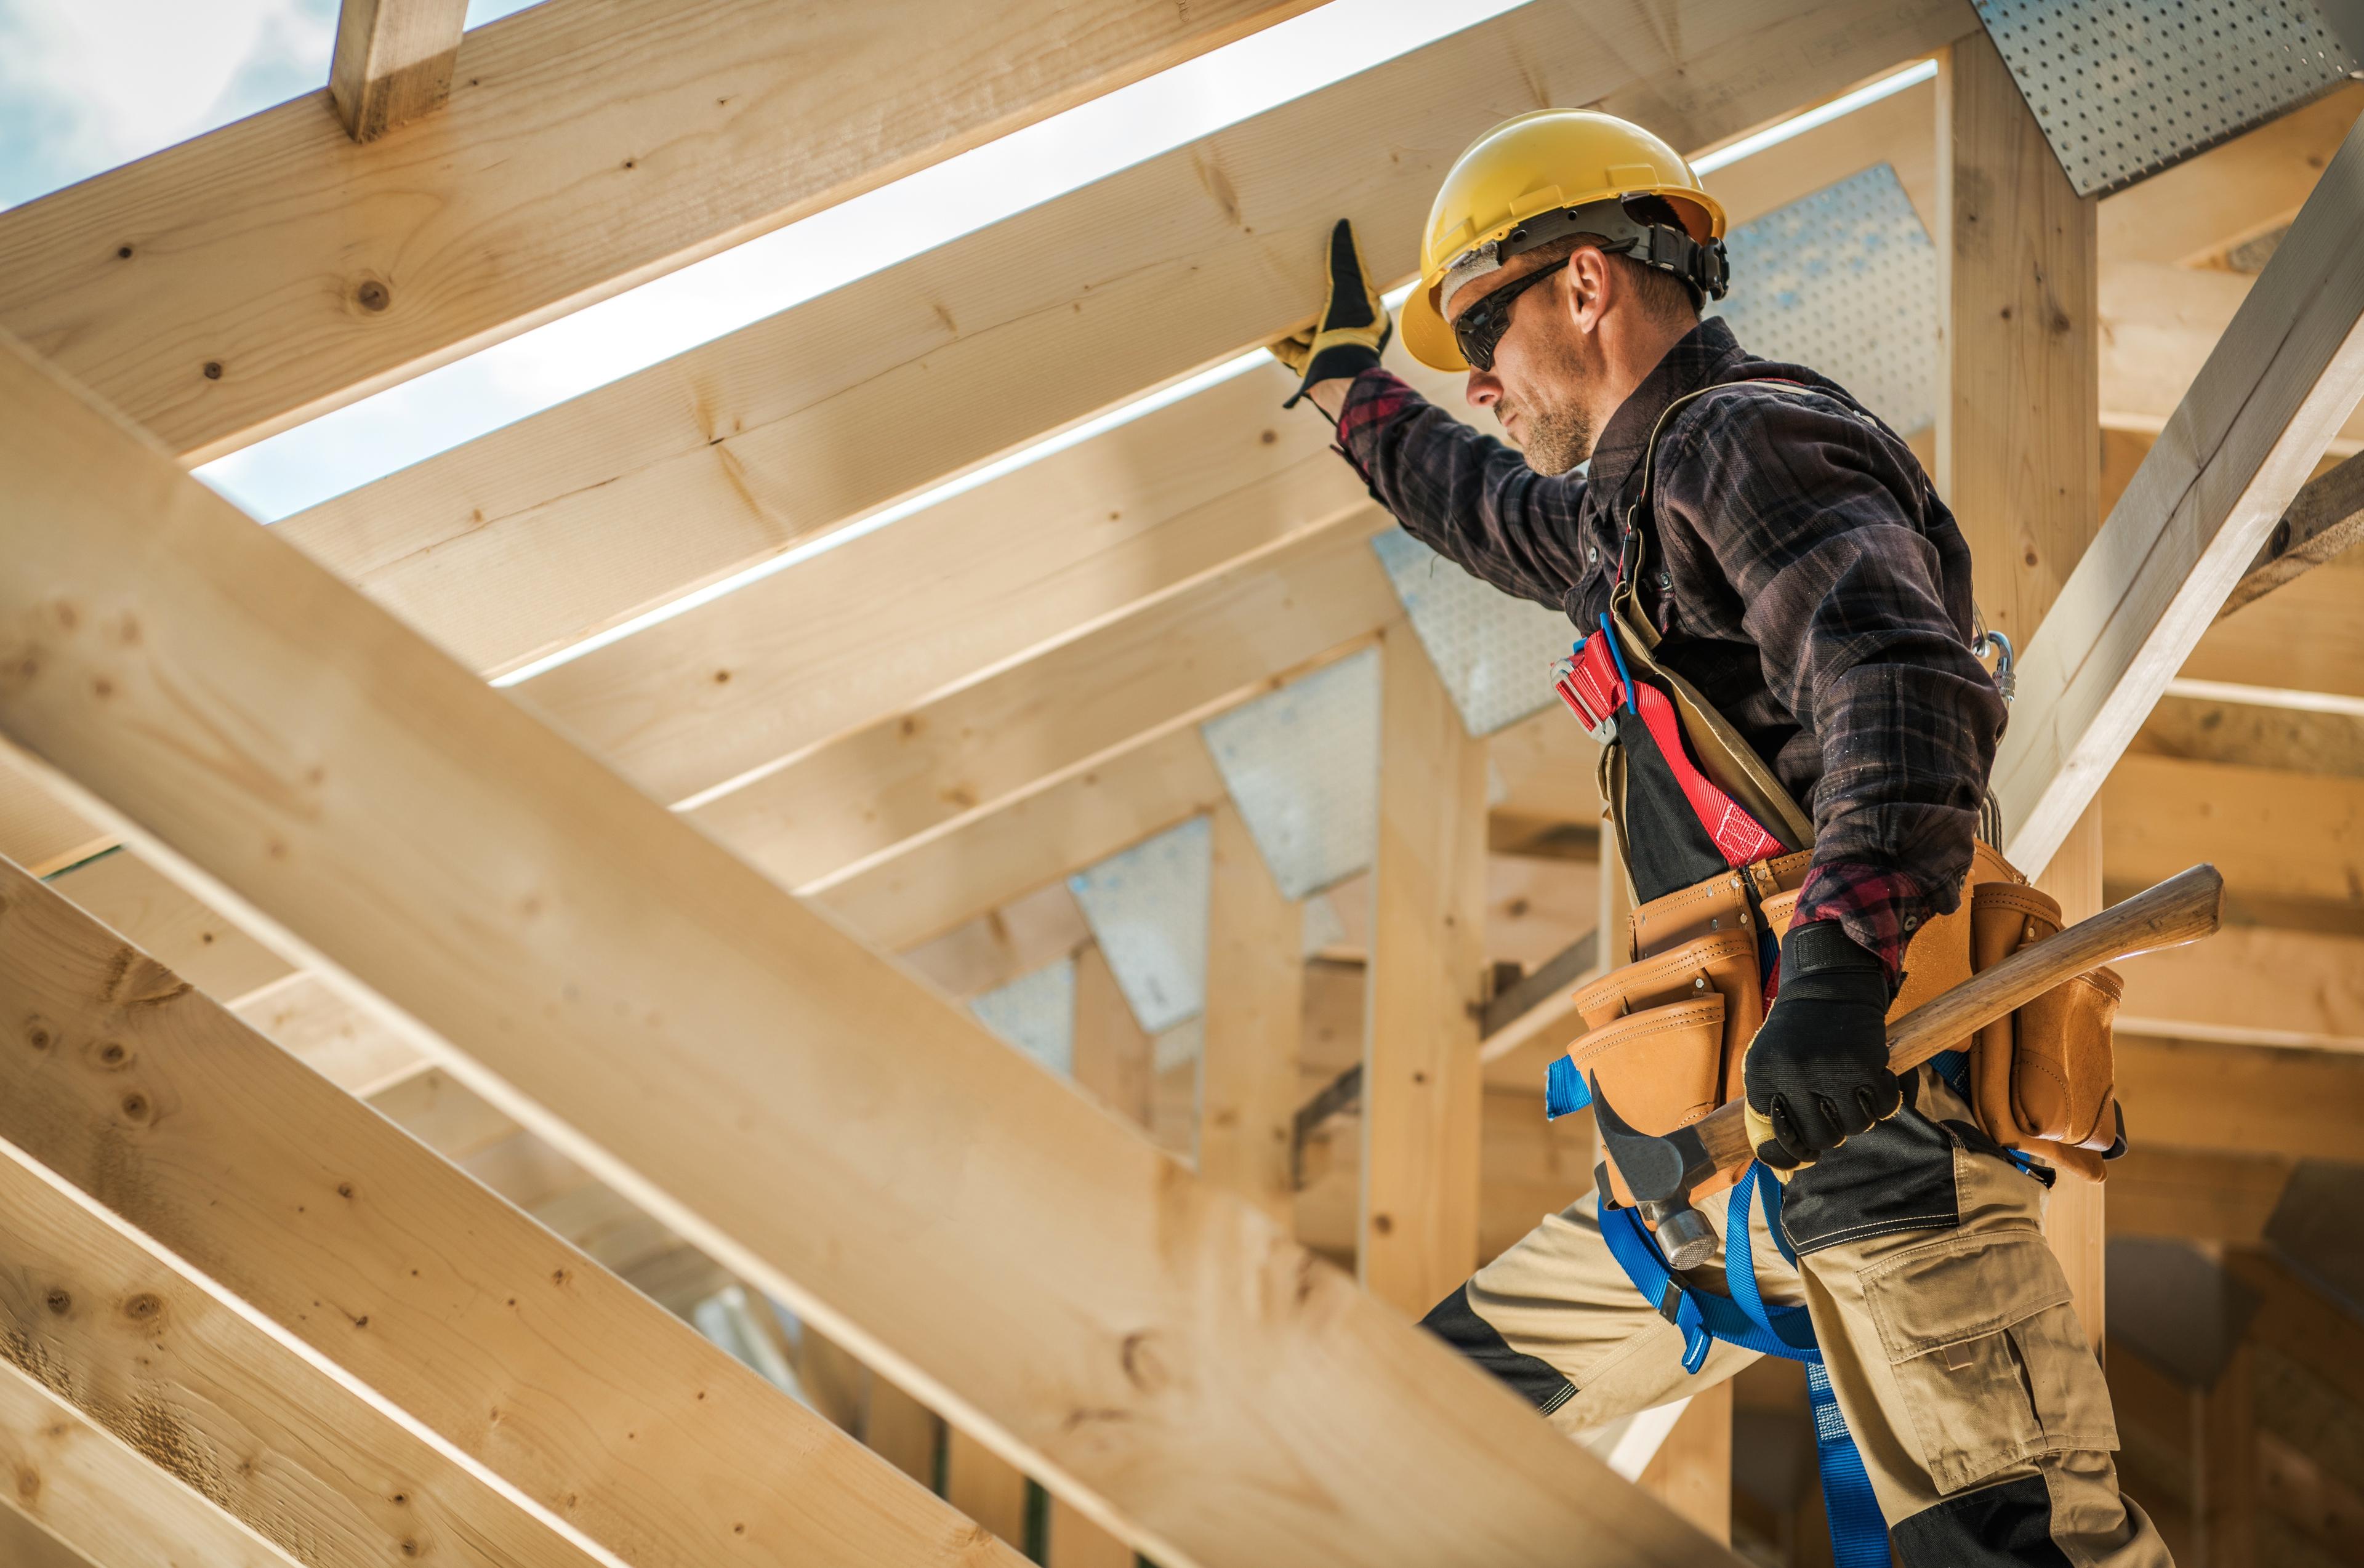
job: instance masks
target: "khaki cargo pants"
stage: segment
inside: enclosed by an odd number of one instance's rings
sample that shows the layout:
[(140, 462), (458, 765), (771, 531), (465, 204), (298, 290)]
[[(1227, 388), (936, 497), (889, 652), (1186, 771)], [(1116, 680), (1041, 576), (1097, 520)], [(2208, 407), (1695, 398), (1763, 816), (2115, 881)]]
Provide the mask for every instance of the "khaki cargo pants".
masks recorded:
[[(1912, 1083), (1912, 1107), (1791, 1180), (1785, 1216), (1801, 1266), (1785, 1262), (1756, 1207), (1752, 1259), (1767, 1303), (1809, 1307), (1839, 1405), (1860, 1450), (1901, 1568), (2025, 1563), (2147, 1568), (2171, 1561), (2147, 1516), (2119, 1496), (2112, 1455), (2118, 1443), (2105, 1384), (2071, 1304), (2067, 1282), (2040, 1229), (2045, 1187), (1979, 1141), (1968, 1107), (1926, 1068)], [(1572, 1438), (1728, 1378), (1756, 1356), (1719, 1340), (1696, 1377), (1681, 1370), (1682, 1333), (1644, 1302), (1601, 1240), (1590, 1195), (1542, 1224), (1432, 1311), (1423, 1323), (1515, 1387)], [(1719, 1194), (1702, 1206), (1722, 1229), (1725, 1198)], [(1721, 1289), (1721, 1257), (1700, 1283)]]

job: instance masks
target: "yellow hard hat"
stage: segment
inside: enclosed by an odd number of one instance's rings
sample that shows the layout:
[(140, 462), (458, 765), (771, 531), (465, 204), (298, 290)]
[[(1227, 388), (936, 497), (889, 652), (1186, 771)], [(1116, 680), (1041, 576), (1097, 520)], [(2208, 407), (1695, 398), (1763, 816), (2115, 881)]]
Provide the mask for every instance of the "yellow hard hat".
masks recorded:
[[(1515, 253), (1568, 233), (1619, 229), (1604, 237), (1645, 252), (1634, 258), (1685, 277), (1705, 295), (1723, 294), (1724, 213), (1681, 156), (1662, 139), (1625, 119), (1593, 110), (1545, 109), (1517, 116), (1488, 131), (1460, 155), (1445, 176), (1422, 235), (1420, 282), (1402, 307), (1401, 326), (1407, 348), (1422, 362), (1444, 372), (1468, 369), (1454, 332), (1444, 320), (1441, 290), (1448, 273), (1475, 265), (1478, 276)], [(1684, 227), (1685, 235), (1621, 218), (1617, 201), (1646, 195), (1670, 203)]]

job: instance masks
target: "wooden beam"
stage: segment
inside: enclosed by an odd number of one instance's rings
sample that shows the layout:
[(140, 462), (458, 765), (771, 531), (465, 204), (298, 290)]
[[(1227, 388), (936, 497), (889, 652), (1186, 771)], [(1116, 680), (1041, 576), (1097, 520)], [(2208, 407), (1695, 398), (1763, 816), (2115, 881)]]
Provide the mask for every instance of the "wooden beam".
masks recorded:
[[(2100, 469), (2097, 201), (2078, 197), (1990, 37), (1983, 32), (1959, 40), (1941, 58), (1937, 89), (1942, 399), (1936, 430), (1936, 479), (1971, 548), (1975, 593), (1987, 622), (2022, 648), (2052, 611), (2062, 584), (2085, 553), (2098, 519)], [(2097, 1343), (2105, 1325), (2103, 1195), (2100, 1184), (2069, 1179), (2057, 1186), (2046, 1209), (2046, 1230), (2075, 1296), (2080, 1318)], [(2101, 824), (2091, 812), (2074, 829), (2045, 884), (2072, 919), (2099, 911), (2102, 889)]]
[(2336, 1562), (2353, 1562), (2364, 1557), (2364, 1496), (2339, 1479), (2311, 1454), (2262, 1427), (2258, 1432), (2258, 1501), (2296, 1527), (2300, 1533)]
[(0, 327), (26, 339), (192, 462), (221, 453), (836, 203), (1306, 9), (1311, 0), (1218, 0), (1183, 9), (1152, 0), (1122, 0), (1089, 12), (1034, 2), (979, 12), (941, 0), (904, 0), (837, 18), (756, 0), (550, 0), (465, 35), (447, 106), (404, 135), (357, 147), (311, 95), (0, 215)]
[(96, 1425), (16, 1364), (0, 1360), (0, 1465), (12, 1479), (5, 1503), (102, 1567), (201, 1562), (207, 1568), (310, 1568), (251, 1531), (173, 1475)]
[(692, 1242), (963, 1422), (1175, 1568), (1225, 1558), (1414, 1563), (1476, 1551), (1500, 1563), (1704, 1562), (1717, 1550), (1548, 1431), (1515, 1396), (1311, 1260), (1245, 1204), (1209, 1188), (893, 967), (220, 500), (13, 346), (0, 357), (0, 736), (112, 812), (177, 877), (236, 897), (339, 983), (370, 994), (490, 1096)]
[(2364, 454), (2347, 458), (2336, 467), (2308, 481), (2294, 498), (2230, 594), (2218, 617), (2219, 620), (2364, 541)]
[(2146, 1145), (2247, 1154), (2264, 1151), (2292, 1158), (2351, 1159), (2356, 1151), (2356, 1129), (2364, 1119), (2364, 1062), (2347, 1054), (2158, 1040), (2128, 1034), (2117, 1040), (2117, 1091), (2125, 1108), (2130, 1139)]
[(1285, 1232), (1294, 1225), (1294, 1123), (1299, 1084), (1299, 1042), (1304, 1000), (1301, 907), (1281, 893), (1236, 806), (1226, 800), (1211, 815), (1211, 870), (1203, 1042), (1199, 1073), (1200, 1120), (1197, 1153), (1201, 1178), (1238, 1194), (1271, 1217)]
[(2277, 1154), (2200, 1151), (2156, 1145), (2138, 1134), (2124, 1155), (2109, 1165), (2107, 1223), (2110, 1235), (2168, 1236), (2224, 1245), (2258, 1246), (2290, 1176), (2292, 1162)]
[(418, 1556), (429, 1543), (456, 1563), (588, 1568), (598, 1561), (545, 1515), (528, 1509), (255, 1324), (43, 1168), (0, 1143), (0, 1342), (7, 1358), (96, 1423), (309, 1568), (373, 1567)]
[(1478, 1051), (1484, 962), (1485, 751), (1473, 740), (1423, 649), (1407, 624), (1383, 637), (1378, 828), (1374, 853), (1372, 947), (1365, 1027), (1360, 1274), (1367, 1290), (1414, 1318), (1465, 1280), (1477, 1265), (1482, 1088)]
[(1989, 622), (2024, 650), (2093, 536), (2100, 458), (2096, 225), (2098, 202), (2078, 198), (1990, 39), (1982, 32), (1956, 42), (1941, 63), (1938, 89), (1940, 296), (1944, 303), (1936, 480), (1972, 549), (1978, 600)]
[[(2077, 1315), (2098, 1355), (2102, 1350), (2107, 1324), (2106, 1279), (2106, 1185), (2064, 1172), (2048, 1196), (2043, 1211), (2043, 1228), (2072, 1291)], [(2060, 903), (2064, 921), (2090, 918), (2102, 908), (2102, 808), (2097, 804), (2089, 806), (2035, 883)]]
[(1155, 1075), (1154, 1047), (1124, 998), (1104, 953), (1094, 942), (1077, 951), (1073, 1075), (1076, 1084), (1120, 1117), (1144, 1130), (1151, 1125), (1153, 1087)]
[(0, 1052), (0, 1139), (15, 1144), (361, 1382), (379, 1390), (450, 1444), (594, 1540), (633, 1550), (637, 1561), (691, 1568), (727, 1554), (768, 1562), (966, 1562), (966, 1522), (892, 1478), (831, 1429), (390, 1123), (319, 1077), (14, 867), (0, 869), (0, 1001), (28, 1048)]
[(440, 107), (449, 97), (465, 22), (466, 0), (342, 0), (330, 65), (329, 93), (345, 128), (355, 142), (371, 142), (389, 130)]
[(2254, 1568), (2258, 1562), (2258, 1439), (2251, 1351), (2246, 1346), (2235, 1351), (2213, 1386), (2197, 1395), (2197, 1454), (2193, 1527), (2200, 1547), (2200, 1560), (2211, 1568)]
[(1400, 617), (1401, 606), (1366, 541), (1387, 519), (1367, 505), (1243, 560), (1223, 572), (1030, 661), (862, 729), (686, 813), (701, 828), (790, 887), (857, 869), (910, 838), (962, 821), (1066, 771), (1083, 772), (1145, 729), (1211, 717)]
[[(2332, 571), (2307, 573), (2277, 589), (2270, 596), (2208, 627), (2179, 672), (2180, 684), (2200, 682), (2252, 688), (2258, 700), (2272, 700), (2276, 691), (2320, 695), (2341, 700), (2325, 706), (2353, 713), (2364, 710), (2364, 585), (2358, 572)], [(2294, 706), (2308, 705), (2312, 697), (2282, 698)]]
[(2224, 1256), (2224, 1267), (2256, 1296), (2258, 1307), (2250, 1329), (2251, 1342), (2277, 1350), (2329, 1385), (2350, 1405), (2364, 1406), (2364, 1329), (2353, 1313), (2336, 1305), (2292, 1273), (2275, 1254), (2258, 1249), (2229, 1250)]
[(2100, 239), (2103, 256), (2140, 263), (2192, 266), (2215, 258), (2227, 245), (2291, 222), (2313, 190), (2341, 140), (2364, 109), (2364, 87), (2349, 84), (2109, 197), (2102, 203)]
[[(2132, 754), (2119, 760), (2103, 792), (2105, 863), (2112, 880), (2147, 885), (2203, 859), (2217, 864), (2234, 895), (2304, 901), (2364, 911), (2364, 781), (2330, 775)], [(2223, 936), (2184, 955), (2199, 962)]]
[(0, 855), (44, 877), (111, 848), (114, 836), (83, 817), (21, 771), (0, 760)]
[(796, 890), (882, 948), (898, 951), (940, 936), (960, 924), (1211, 808), (1224, 798), (1224, 786), (1192, 720), (1150, 729), (1080, 770), (1056, 774), (1049, 784), (1024, 791), (945, 831), (923, 835), (852, 872), (816, 877)]
[(431, 1064), (414, 1044), (376, 1016), (357, 1006), (313, 975), (298, 973), (229, 1002), (231, 1012), (350, 1095), (367, 1098), (421, 1075)]
[(293, 967), (234, 922), (179, 887), (132, 851), (117, 851), (52, 878), (54, 888), (101, 922), (128, 936), (194, 984), (218, 997), (239, 997), (287, 979)]
[(2117, 1027), (2129, 1032), (2228, 1043), (2364, 1051), (2364, 938), (2237, 926), (2176, 955), (2150, 954), (2115, 965), (2127, 982)]
[[(2163, 428), (2232, 324), (2256, 281), (2250, 275), (2218, 270), (2114, 261), (2101, 272), (2102, 424), (2109, 428), (2154, 434)], [(2345, 457), (2364, 446), (2364, 419), (2352, 415), (2338, 423), (2325, 449)]]
[(2364, 239), (2364, 130), (2353, 130), (2068, 584), (2021, 662), (2016, 708), (1993, 773), (2015, 864), (2040, 868), (2068, 832), (2323, 452), (2364, 389), (2364, 273), (2348, 263)]
[[(1671, 33), (1645, 15), (1551, 0), (1479, 24), (842, 288), (283, 523), (290, 539), (485, 672), (512, 667), (1116, 404), (1264, 341), (1308, 316), (1322, 237), (1341, 216), (1354, 219), (1376, 272), (1393, 281), (1413, 272), (1419, 229), (1448, 161), (1487, 126), (1541, 103), (1593, 104), (1638, 117), (1679, 148), (1700, 148), (1845, 88), (1976, 27), (1963, 0), (1712, 0)], [(886, 72), (935, 91), (988, 65), (993, 52), (971, 28), (946, 28), (963, 51), (959, 69), (898, 56)], [(153, 328), (129, 339), (160, 363)], [(452, 107), (416, 135), (439, 134), (463, 109)], [(797, 81), (828, 67), (802, 58), (788, 72)], [(746, 26), (729, 11), (732, 48)], [(22, 329), (0, 296), (0, 322)]]
[(954, 1425), (947, 1432), (943, 1494), (947, 1502), (1019, 1552), (1028, 1545), (1027, 1518), (1028, 1485), (1024, 1472)]
[(1276, 363), (1200, 393), (523, 683), (519, 695), (661, 799), (678, 800), (925, 702), (1141, 608), (1368, 500), (1363, 484), (1330, 450), (1326, 425), (1285, 417), (1278, 406), (1295, 384)]
[(1638, 1478), (1637, 1485), (1663, 1501), (1711, 1538), (1729, 1543), (1732, 1525), (1734, 1390), (1729, 1379), (1691, 1395), (1684, 1410)]
[(7, 1562), (14, 1568), (100, 1568), (89, 1559), (9, 1505), (9, 1494), (0, 1490), (0, 1562)]

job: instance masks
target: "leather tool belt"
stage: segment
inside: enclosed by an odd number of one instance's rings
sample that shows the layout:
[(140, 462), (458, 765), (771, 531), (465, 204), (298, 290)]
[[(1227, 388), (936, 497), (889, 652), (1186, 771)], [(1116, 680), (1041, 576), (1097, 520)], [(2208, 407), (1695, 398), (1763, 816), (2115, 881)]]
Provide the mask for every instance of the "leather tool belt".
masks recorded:
[[(1555, 688), (1603, 748), (1600, 784), (1621, 867), (1635, 899), (1622, 965), (1575, 995), (1588, 1031), (1570, 1047), (1566, 1062), (1585, 1081), (1596, 1076), (1622, 1114), (1638, 1130), (1663, 1135), (1744, 1095), (1742, 1059), (1776, 992), (1779, 951), (1812, 857), (1812, 822), (1727, 721), (1655, 655), (1657, 638), (1633, 595), (1643, 566), (1644, 533), (1629, 515), (1611, 613), (1556, 671)], [(1963, 1042), (1974, 1116), (1994, 1140), (2100, 1181), (2103, 1160), (2124, 1151), (2122, 1122), (2114, 1102), (2112, 1028), (2123, 984), (2114, 971), (2101, 968), (2064, 984)], [(2061, 926), (2057, 902), (2035, 888), (1990, 845), (1978, 842), (1957, 910), (1923, 925), (1905, 951), (1906, 977), (1889, 1016), (1899, 1017)], [(1655, 435), (1635, 513), (1646, 505)], [(1632, 1197), (1612, 1167), (1611, 1192), (1621, 1204)]]

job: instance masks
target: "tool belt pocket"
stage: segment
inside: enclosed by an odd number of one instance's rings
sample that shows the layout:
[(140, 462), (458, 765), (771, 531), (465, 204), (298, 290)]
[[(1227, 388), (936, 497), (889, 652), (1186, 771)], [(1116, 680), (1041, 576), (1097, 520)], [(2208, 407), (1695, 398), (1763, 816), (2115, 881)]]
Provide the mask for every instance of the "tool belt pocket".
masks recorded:
[[(1725, 1009), (1722, 994), (1710, 988), (1694, 998), (1633, 1012), (1589, 1030), (1568, 1053), (1578, 1072), (1598, 1084), (1632, 1125), (1661, 1135), (1701, 1119), (1716, 1108)], [(1634, 1197), (1611, 1164), (1611, 1192), (1617, 1202), (1631, 1205)]]
[[(1699, 1119), (1738, 1090), (1740, 1056), (1763, 1018), (1763, 995), (1755, 934), (1744, 918), (1737, 926), (1716, 919), (1703, 934), (1611, 972), (1579, 990), (1574, 999), (1588, 1029), (1568, 1054), (1573, 1065), (1589, 1079), (1595, 1077), (1629, 1124), (1647, 1133), (1663, 1134)], [(1621, 1203), (1632, 1201), (1621, 1179), (1612, 1173), (1612, 1193)]]
[[(2121, 1123), (2114, 1098), (2113, 1024), (2124, 984), (2116, 972), (2101, 967), (2064, 983), (1979, 1031), (1969, 1046), (1973, 1110), (1984, 1130), (2005, 1146), (2024, 1149), (2095, 1182), (2103, 1179), (2103, 1160), (2122, 1151)], [(2060, 906), (2049, 895), (2024, 884), (1996, 881), (1970, 889), (1971, 968), (1981, 972), (2018, 949), (2060, 929)]]

